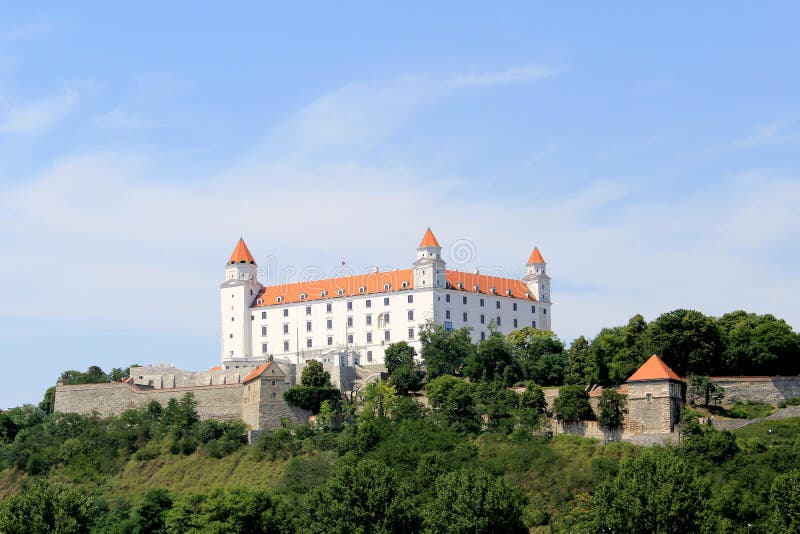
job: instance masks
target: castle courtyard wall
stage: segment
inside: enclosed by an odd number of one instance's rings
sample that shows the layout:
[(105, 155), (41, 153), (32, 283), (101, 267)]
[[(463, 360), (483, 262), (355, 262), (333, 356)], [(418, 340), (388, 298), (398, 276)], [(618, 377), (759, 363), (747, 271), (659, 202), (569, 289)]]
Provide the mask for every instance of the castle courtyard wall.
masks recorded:
[(241, 384), (213, 386), (199, 386), (182, 388), (160, 389), (141, 388), (137, 386), (121, 382), (75, 385), (60, 385), (56, 387), (56, 392), (54, 410), (58, 412), (72, 412), (82, 414), (90, 414), (95, 412), (104, 417), (121, 414), (124, 410), (145, 407), (152, 399), (158, 402), (165, 407), (170, 398), (180, 399), (187, 392), (193, 393), (197, 404), (197, 411), (200, 419), (214, 419), (225, 421), (242, 418), (242, 388)]
[(717, 376), (710, 379), (719, 385), (726, 391), (722, 403), (731, 404), (737, 401), (757, 401), (775, 405), (792, 397), (800, 397), (800, 376)]

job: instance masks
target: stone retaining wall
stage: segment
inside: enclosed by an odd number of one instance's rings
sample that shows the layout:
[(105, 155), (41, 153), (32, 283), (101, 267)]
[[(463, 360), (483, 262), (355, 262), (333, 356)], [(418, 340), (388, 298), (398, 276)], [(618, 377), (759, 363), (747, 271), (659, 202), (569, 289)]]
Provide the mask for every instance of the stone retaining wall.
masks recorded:
[(747, 377), (717, 376), (710, 379), (718, 384), (726, 391), (722, 403), (731, 404), (737, 401), (758, 401), (776, 405), (785, 400), (792, 397), (800, 397), (800, 376), (790, 376), (786, 377), (780, 376), (755, 376)]

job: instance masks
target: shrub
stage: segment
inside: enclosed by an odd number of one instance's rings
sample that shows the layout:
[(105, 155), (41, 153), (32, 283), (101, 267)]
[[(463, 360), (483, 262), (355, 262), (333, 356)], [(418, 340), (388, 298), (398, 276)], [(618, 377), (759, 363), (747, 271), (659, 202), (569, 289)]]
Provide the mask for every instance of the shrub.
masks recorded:
[(768, 416), (775, 410), (771, 405), (761, 402), (747, 400), (749, 401), (736, 401), (729, 410), (728, 413), (731, 417), (743, 419), (754, 419)]

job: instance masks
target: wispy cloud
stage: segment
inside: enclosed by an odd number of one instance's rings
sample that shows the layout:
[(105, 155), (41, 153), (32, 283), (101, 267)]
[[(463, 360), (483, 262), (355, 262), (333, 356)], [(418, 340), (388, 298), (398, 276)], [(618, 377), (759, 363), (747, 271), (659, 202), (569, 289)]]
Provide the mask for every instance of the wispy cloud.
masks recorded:
[(30, 22), (16, 26), (16, 27), (4, 30), (0, 30), (0, 40), (8, 42), (20, 41), (34, 39), (50, 33), (63, 25), (63, 22), (57, 22), (50, 20), (39, 20)]
[(516, 66), (504, 70), (479, 72), (475, 71), (462, 75), (457, 76), (447, 81), (444, 86), (453, 88), (483, 86), (489, 86), (538, 81), (555, 76), (563, 72), (563, 68), (542, 64), (527, 64), (529, 65)]
[(756, 125), (747, 136), (718, 145), (711, 150), (720, 151), (744, 149), (748, 149), (783, 143), (797, 139), (797, 134), (791, 130), (791, 124), (786, 122), (775, 122)]
[(105, 128), (127, 130), (147, 130), (155, 127), (155, 123), (135, 114), (118, 109), (116, 109), (94, 116), (91, 120), (93, 124)]
[(67, 88), (52, 96), (36, 100), (7, 104), (0, 109), (0, 134), (26, 134), (39, 132), (50, 128), (70, 112), (71, 112), (79, 100), (79, 92), (73, 88)]

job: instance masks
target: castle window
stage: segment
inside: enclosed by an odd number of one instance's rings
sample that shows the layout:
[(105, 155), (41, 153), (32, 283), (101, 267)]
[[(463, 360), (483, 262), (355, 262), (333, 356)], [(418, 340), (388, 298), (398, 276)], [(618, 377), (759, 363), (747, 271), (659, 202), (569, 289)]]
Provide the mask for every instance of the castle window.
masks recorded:
[(289, 350), (289, 341), (284, 341), (283, 345), (284, 351), (284, 352), (288, 352)]
[(385, 341), (390, 341), (391, 337), (390, 334), (390, 330), (386, 330), (384, 333)]
[(367, 308), (371, 308), (371, 299), (367, 299), (365, 302), (365, 307)]
[(650, 403), (652, 400), (652, 393), (646, 393), (646, 402)]
[(485, 324), (485, 315), (481, 314), (480, 317), (480, 324)]
[(474, 285), (473, 287), (474, 291), (478, 292), (479, 290), (480, 292), (480, 286), (478, 285)]
[(263, 336), (267, 336), (267, 326), (262, 326), (261, 329), (261, 335)]
[(467, 322), (468, 320), (468, 314), (467, 312), (463, 312), (463, 322)]
[(450, 310), (446, 310), (445, 313), (445, 317), (448, 321), (451, 317)]
[(390, 301), (388, 297), (386, 297), (382, 300), (384, 300), (384, 305), (387, 306), (389, 305)]
[(370, 363), (372, 362), (373, 358), (373, 356), (372, 351), (367, 351), (367, 362)]
[(407, 302), (409, 303), (413, 303), (414, 301), (413, 294), (409, 294), (407, 298)]
[(497, 301), (496, 302), (496, 308), (499, 309), (501, 308), (501, 304), (499, 300)]
[(233, 334), (229, 334), (229, 338), (233, 339), (231, 338), (233, 338)]
[(535, 328), (536, 328), (536, 322), (534, 319), (532, 322), (532, 327)]
[(468, 302), (467, 298), (466, 296), (462, 296), (462, 304), (466, 305)]
[(327, 339), (327, 344), (328, 346), (332, 346), (333, 344), (333, 338), (332, 336), (328, 336)]
[(543, 309), (543, 314), (546, 315), (547, 313), (547, 309), (545, 309), (547, 308)]
[(367, 315), (365, 316), (366, 320), (366, 325), (368, 326), (372, 325), (372, 315)]
[(512, 295), (512, 291), (513, 290), (509, 289), (508, 288), (506, 292), (508, 296), (511, 296)]
[(262, 311), (261, 314), (261, 319), (264, 320), (267, 318), (267, 314), (266, 311)]
[(288, 323), (284, 323), (283, 326), (283, 334), (288, 334), (289, 332), (289, 325)]
[(332, 319), (327, 319), (327, 329), (332, 329), (333, 327), (333, 323)]
[(312, 340), (313, 339), (309, 338), (307, 340), (307, 348), (311, 348), (312, 346)]
[(409, 328), (408, 331), (408, 339), (413, 340), (414, 338), (414, 328)]
[(405, 288), (409, 287), (408, 286), (408, 282), (407, 281), (403, 281), (402, 283), (402, 287)]
[(257, 305), (261, 305), (263, 304), (263, 300), (261, 299), (257, 299)]
[(326, 290), (322, 290), (320, 295), (322, 296), (320, 297), (324, 297), (323, 298), (327, 296), (327, 292)]
[(306, 330), (307, 332), (311, 332), (312, 330), (312, 323), (311, 321), (307, 321), (306, 324)]
[(348, 334), (347, 338), (348, 342), (348, 344), (353, 344), (354, 341), (353, 334)]
[(481, 340), (485, 340), (485, 333), (486, 332), (482, 331), (480, 333), (480, 338)]
[(331, 313), (332, 311), (332, 305), (331, 303), (327, 303), (326, 306), (326, 311), (327, 313)]
[(359, 292), (363, 294), (364, 292), (365, 294), (366, 288), (364, 286), (360, 286), (359, 288)]
[(278, 296), (276, 300), (277, 300), (278, 304), (279, 303), (283, 301), (283, 297), (282, 296)]
[(383, 316), (383, 320), (385, 324), (388, 324), (390, 321), (390, 314), (388, 313), (384, 313)]
[(518, 327), (518, 320), (519, 319), (515, 318), (513, 320), (513, 327), (516, 328)]
[(458, 289), (463, 289), (463, 287), (464, 287), (462, 282), (459, 282), (458, 285)]
[[(283, 309), (283, 316), (288, 318), (289, 312), (288, 308), (284, 308), (286, 309)], [(282, 298), (281, 296), (280, 298)]]
[(277, 393), (276, 392), (272, 392), (271, 394), (271, 398), (275, 399), (277, 397)]
[(448, 304), (451, 300), (450, 294), (446, 294), (445, 296), (445, 300)]
[(531, 313), (536, 313), (536, 309), (535, 305), (532, 305), (531, 308)]
[(337, 290), (337, 294), (340, 296), (344, 294), (344, 289), (340, 288)]
[(481, 298), (479, 300), (479, 305), (480, 307), (484, 307), (485, 305), (485, 299)]
[(385, 284), (384, 285), (384, 290), (389, 290), (391, 286), (389, 285), (391, 284), (387, 283)]
[(303, 300), (305, 300), (307, 296), (307, 294), (305, 293), (301, 293), (300, 295), (300, 299)]
[(306, 306), (305, 310), (306, 314), (307, 315), (311, 315), (312, 310), (311, 306)]
[(490, 291), (492, 294), (496, 294), (496, 288), (492, 287), (491, 286)]
[(517, 311), (517, 303), (512, 303), (512, 309), (513, 311)]
[(271, 380), (271, 387), (276, 387), (276, 382), (275, 380)]
[(367, 332), (366, 337), (367, 344), (368, 343), (372, 343), (372, 332)]
[(262, 353), (265, 354), (268, 352), (267, 343), (262, 343)]
[(352, 327), (353, 325), (353, 318), (352, 316), (348, 316), (346, 321), (347, 327)]
[(501, 318), (502, 317), (498, 316), (496, 322), (496, 324), (498, 327), (501, 326)]
[(346, 306), (348, 311), (352, 311), (353, 307), (353, 303), (352, 301), (348, 301)]
[(412, 310), (408, 310), (408, 320), (410, 321), (414, 320), (414, 311)]

